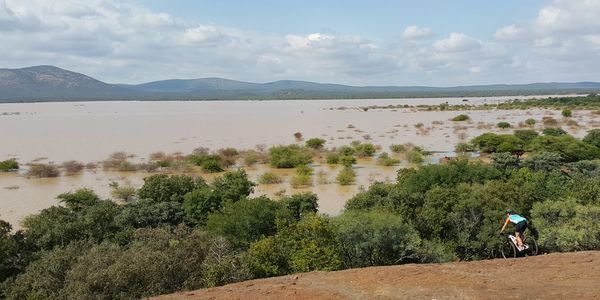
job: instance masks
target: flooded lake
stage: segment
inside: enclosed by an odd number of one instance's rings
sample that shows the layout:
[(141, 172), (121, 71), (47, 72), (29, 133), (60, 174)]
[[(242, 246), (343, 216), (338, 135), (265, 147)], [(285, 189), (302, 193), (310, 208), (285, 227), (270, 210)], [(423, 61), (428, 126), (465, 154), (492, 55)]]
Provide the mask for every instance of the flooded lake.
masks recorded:
[[(529, 117), (540, 121), (543, 116), (552, 116), (561, 121), (560, 112), (543, 110), (473, 111), (466, 112), (471, 118), (469, 122), (452, 122), (448, 120), (460, 113), (455, 111), (416, 111), (412, 109), (379, 109), (364, 111), (355, 108), (373, 105), (464, 103), (476, 104), (503, 101), (518, 98), (514, 97), (349, 100), (154, 102), (99, 102), (63, 103), (0, 104), (0, 160), (15, 158), (23, 165), (37, 159), (47, 162), (61, 163), (68, 160), (77, 160), (85, 163), (101, 161), (117, 150), (135, 154), (137, 160), (143, 161), (152, 153), (157, 151), (190, 153), (194, 148), (205, 147), (214, 150), (226, 147), (249, 149), (259, 144), (270, 145), (297, 143), (293, 133), (300, 132), (304, 138), (319, 137), (326, 139), (328, 148), (366, 140), (382, 147), (382, 151), (387, 151), (390, 144), (412, 143), (433, 151), (452, 151), (456, 143), (489, 131), (505, 132), (494, 127), (499, 120), (510, 122), (515, 126)], [(110, 182), (128, 182), (139, 188), (148, 173), (122, 173), (98, 171), (86, 171), (79, 175), (45, 179), (30, 179), (18, 174), (0, 174), (0, 217), (16, 225), (25, 216), (56, 203), (55, 195), (82, 187), (92, 188), (105, 198), (110, 198)], [(323, 164), (315, 164), (315, 172), (324, 171), (327, 183), (316, 183), (311, 187), (297, 190), (290, 187), (289, 180), (294, 170), (276, 170), (285, 180), (283, 184), (257, 186), (255, 194), (273, 195), (279, 192), (312, 191), (319, 195), (321, 212), (332, 214), (339, 213), (347, 199), (357, 192), (360, 186), (368, 187), (373, 181), (393, 181), (397, 170), (403, 166), (389, 167), (377, 166), (373, 160), (359, 160), (357, 184), (349, 186), (340, 186), (333, 182), (339, 169)], [(575, 128), (562, 127), (577, 136), (583, 136), (587, 128), (596, 127), (594, 116), (590, 112), (578, 111), (573, 116), (581, 127)], [(253, 180), (268, 170), (274, 171), (263, 164), (246, 169)], [(209, 180), (212, 176), (201, 174)]]

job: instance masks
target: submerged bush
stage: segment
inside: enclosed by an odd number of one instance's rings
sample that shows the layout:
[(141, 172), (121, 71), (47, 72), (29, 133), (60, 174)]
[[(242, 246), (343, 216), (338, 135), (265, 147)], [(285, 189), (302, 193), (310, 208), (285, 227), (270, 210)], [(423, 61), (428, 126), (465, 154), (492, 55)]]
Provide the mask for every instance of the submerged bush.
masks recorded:
[(313, 149), (322, 149), (324, 145), (326, 142), (326, 140), (319, 138), (311, 138), (305, 142), (306, 146)]
[(259, 184), (277, 184), (282, 182), (283, 181), (281, 177), (276, 174), (272, 172), (266, 172), (259, 176), (258, 181)]
[(19, 169), (19, 164), (16, 159), (12, 158), (14, 159), (3, 160), (5, 161), (0, 161), (0, 172), (5, 172), (17, 170)]
[(346, 166), (340, 171), (336, 177), (337, 182), (341, 185), (350, 185), (354, 183), (356, 179), (356, 172), (350, 167)]
[(406, 151), (406, 146), (402, 144), (392, 144), (390, 147), (390, 151), (394, 153), (402, 153)]
[(36, 164), (31, 164), (28, 171), (27, 172), (27, 177), (45, 178), (50, 177), (56, 177), (60, 176), (60, 172), (57, 166), (51, 163), (50, 164), (46, 164), (34, 163)]
[(452, 117), (452, 121), (458, 122), (459, 121), (465, 121), (470, 119), (471, 118), (467, 115), (465, 114), (462, 114), (458, 115), (453, 118)]
[(287, 146), (276, 146), (269, 149), (269, 161), (272, 166), (276, 168), (294, 168), (300, 165), (306, 165), (312, 163), (312, 156), (310, 152), (305, 148), (301, 147), (297, 145), (289, 145)]

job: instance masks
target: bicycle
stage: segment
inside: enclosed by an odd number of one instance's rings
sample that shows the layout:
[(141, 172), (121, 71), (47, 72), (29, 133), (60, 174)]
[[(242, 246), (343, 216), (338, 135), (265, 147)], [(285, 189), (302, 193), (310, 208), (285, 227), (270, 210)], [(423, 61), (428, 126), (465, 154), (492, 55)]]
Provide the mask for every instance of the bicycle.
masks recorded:
[(538, 254), (538, 247), (537, 242), (534, 237), (530, 235), (526, 236), (523, 241), (524, 249), (522, 250), (518, 250), (516, 237), (512, 234), (508, 234), (505, 241), (500, 247), (500, 252), (503, 258), (515, 258), (519, 256), (534, 256)]

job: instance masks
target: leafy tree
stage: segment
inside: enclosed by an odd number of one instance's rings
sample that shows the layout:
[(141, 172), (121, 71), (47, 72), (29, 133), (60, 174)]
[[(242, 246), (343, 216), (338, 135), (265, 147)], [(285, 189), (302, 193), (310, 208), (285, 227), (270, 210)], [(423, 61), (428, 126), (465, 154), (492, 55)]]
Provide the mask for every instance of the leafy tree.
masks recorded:
[(551, 152), (538, 152), (526, 158), (523, 162), (523, 166), (528, 168), (534, 171), (542, 171), (549, 172), (553, 170), (557, 170), (562, 164), (562, 158), (559, 153)]
[(459, 121), (466, 121), (470, 119), (468, 115), (464, 114), (461, 114), (456, 116), (451, 120), (456, 122)]
[(530, 126), (534, 126), (536, 124), (536, 120), (531, 118), (530, 118), (526, 120), (525, 119), (525, 124), (529, 125)]
[(511, 124), (507, 122), (503, 122), (505, 121), (497, 123), (497, 127), (503, 129), (510, 128), (511, 126)]
[(527, 145), (534, 139), (539, 135), (537, 131), (530, 129), (521, 129), (519, 130), (515, 130), (513, 134), (518, 138), (523, 141), (525, 145)]
[(584, 143), (569, 135), (564, 135), (560, 136), (540, 136), (534, 139), (528, 146), (528, 150), (534, 152), (552, 152), (560, 154), (564, 161), (569, 162), (594, 159), (600, 157), (600, 149), (589, 144)]
[(254, 191), (256, 184), (250, 181), (245, 170), (241, 169), (239, 170), (225, 173), (224, 175), (215, 179), (212, 185), (214, 192), (218, 195), (224, 200), (232, 201), (235, 202), (247, 197)]
[(300, 221), (280, 229), (276, 235), (262, 239), (251, 245), (248, 252), (250, 267), (256, 277), (264, 277), (282, 275), (290, 273), (315, 271), (316, 270), (336, 270), (340, 268), (342, 263), (336, 244), (334, 228), (328, 219), (314, 215), (304, 218)]
[(505, 172), (510, 170), (519, 168), (520, 166), (521, 161), (519, 157), (510, 154), (510, 153), (505, 152), (503, 153), (495, 153), (490, 156), (491, 159), (494, 166), (500, 170), (504, 171)]
[(561, 115), (564, 117), (572, 117), (572, 110), (568, 109), (564, 109), (561, 111)]
[[(15, 233), (11, 233), (12, 227), (9, 223), (2, 220), (0, 220), (0, 284), (9, 278), (23, 271), (31, 259), (33, 250), (26, 239), (23, 233), (19, 231)], [(2, 290), (0, 285), (0, 297), (3, 295)]]
[(207, 187), (207, 186), (203, 179), (199, 177), (195, 178), (188, 176), (173, 175), (171, 176), (161, 174), (150, 176), (144, 179), (144, 183), (138, 192), (139, 199), (151, 199), (157, 202), (166, 202), (171, 201), (183, 203), (183, 196), (190, 192), (194, 191), (196, 189)]
[(294, 222), (299, 221), (303, 216), (313, 214), (318, 211), (318, 198), (316, 194), (308, 192), (303, 193), (298, 193), (291, 196), (284, 197), (280, 201), (282, 208), (282, 217), (287, 220)]
[(401, 217), (390, 213), (353, 211), (345, 213), (338, 218), (334, 219), (336, 230), (336, 235), (343, 263), (345, 268), (352, 268), (396, 264), (417, 261), (419, 248), (421, 240), (416, 230), (404, 222)]
[(492, 133), (485, 133), (475, 138), (470, 142), (481, 151), (486, 153), (503, 152), (509, 152), (517, 150), (521, 150), (524, 148), (525, 142), (517, 137), (513, 135), (503, 134), (504, 135), (499, 135)]
[(589, 131), (588, 131), (587, 135), (581, 140), (586, 143), (600, 148), (600, 129), (593, 129)]
[(122, 228), (140, 228), (151, 227), (155, 228), (170, 225), (177, 225), (183, 223), (185, 215), (181, 202), (156, 202), (150, 199), (142, 199), (140, 200), (126, 204), (121, 211), (115, 218), (115, 223)]
[(269, 199), (263, 196), (255, 199), (244, 199), (237, 202), (230, 202), (226, 203), (222, 210), (209, 215), (206, 223), (206, 227), (209, 231), (225, 237), (236, 248), (241, 249), (245, 249), (249, 247), (250, 243), (254, 242), (263, 237), (273, 235), (276, 231), (276, 215), (280, 208), (280, 204)]
[(558, 136), (567, 135), (567, 132), (561, 128), (559, 127), (554, 127), (550, 128), (546, 128), (543, 130), (543, 134), (547, 136)]
[(356, 173), (351, 167), (345, 166), (338, 174), (336, 177), (337, 182), (342, 185), (350, 185), (354, 183), (356, 177)]
[(326, 142), (326, 140), (319, 138), (311, 138), (305, 142), (307, 147), (314, 149), (322, 149), (324, 145)]
[(305, 148), (303, 148), (297, 145), (289, 145), (287, 146), (276, 146), (269, 149), (269, 161), (272, 166), (276, 168), (293, 168), (302, 165), (310, 164), (312, 161), (312, 156), (309, 151)]
[(188, 222), (194, 225), (201, 225), (205, 224), (207, 218), (210, 213), (220, 210), (223, 203), (223, 198), (219, 195), (208, 188), (200, 188), (188, 193), (184, 196), (183, 207)]
[(339, 155), (342, 156), (354, 156), (355, 154), (355, 150), (353, 147), (347, 146), (341, 146), (338, 150)]

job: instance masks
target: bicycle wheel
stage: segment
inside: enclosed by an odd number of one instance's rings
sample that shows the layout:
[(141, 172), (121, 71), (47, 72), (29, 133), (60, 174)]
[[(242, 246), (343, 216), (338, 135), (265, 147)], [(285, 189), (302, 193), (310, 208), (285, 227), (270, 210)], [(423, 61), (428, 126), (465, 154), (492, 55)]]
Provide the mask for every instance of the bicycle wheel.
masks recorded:
[(525, 244), (529, 246), (528, 249), (526, 249), (524, 254), (527, 256), (534, 256), (538, 254), (538, 246), (536, 241), (534, 237), (530, 236), (527, 236), (524, 241)]
[(516, 247), (511, 241), (507, 240), (501, 245), (500, 250), (501, 254), (503, 258), (516, 258), (517, 254), (517, 250)]

